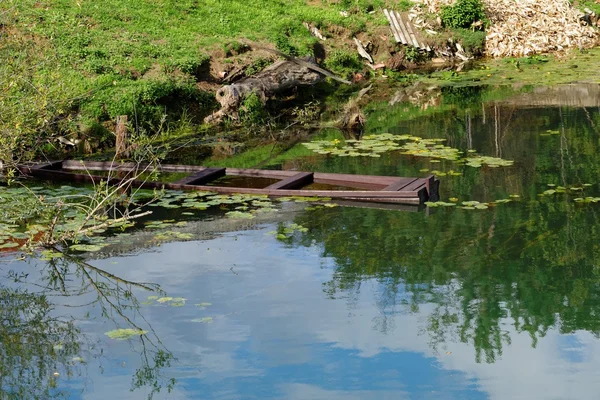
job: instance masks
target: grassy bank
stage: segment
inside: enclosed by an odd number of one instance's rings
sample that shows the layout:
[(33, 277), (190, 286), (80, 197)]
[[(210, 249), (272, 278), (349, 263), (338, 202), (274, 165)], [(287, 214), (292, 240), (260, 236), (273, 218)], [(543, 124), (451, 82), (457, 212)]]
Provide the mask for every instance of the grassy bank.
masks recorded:
[[(201, 119), (215, 108), (214, 91), (221, 85), (220, 74), (246, 65), (246, 74), (257, 72), (275, 59), (271, 53), (247, 50), (243, 42), (258, 43), (297, 56), (326, 53), (324, 65), (339, 74), (349, 74), (364, 67), (357, 55), (351, 38), (356, 35), (376, 41), (383, 47), (395, 48), (393, 44), (380, 38), (384, 34), (390, 36), (381, 8), (389, 5), (399, 10), (410, 6), (410, 2), (383, 0), (226, 0), (105, 0), (98, 2), (87, 0), (5, 0), (0, 3), (0, 108), (0, 160), (30, 159), (41, 154), (51, 155), (60, 146), (58, 138), (77, 139), (90, 151), (110, 147), (114, 142), (114, 121), (116, 116), (127, 114), (136, 133), (167, 136), (184, 131), (189, 134), (199, 133)], [(458, 85), (485, 83), (553, 83), (597, 79), (598, 50), (561, 61), (542, 62), (538, 59), (496, 60), (465, 73), (447, 72), (434, 73), (430, 78), (387, 71), (388, 81), (384, 81), (383, 71), (375, 73), (383, 82), (425, 79), (430, 83)], [(302, 25), (304, 21), (316, 26), (329, 40), (319, 41)], [(462, 44), (475, 37), (479, 41), (484, 33), (467, 30)]]
[[(169, 129), (183, 114), (194, 122), (199, 121), (214, 105), (212, 91), (215, 85), (211, 60), (219, 60), (220, 64), (235, 63), (244, 50), (239, 41), (246, 40), (267, 44), (289, 54), (300, 56), (313, 53), (317, 41), (302, 25), (303, 21), (315, 24), (325, 35), (349, 36), (386, 22), (380, 13), (370, 14), (366, 11), (385, 5), (383, 1), (306, 2), (302, 0), (277, 1), (207, 0), (104, 0), (100, 2), (85, 0), (4, 0), (0, 5), (0, 82), (2, 115), (0, 120), (1, 146), (5, 150), (0, 159), (9, 159), (7, 152), (33, 148), (49, 151), (57, 143), (51, 139), (57, 136), (74, 137), (80, 135), (93, 137), (96, 145), (111, 141), (111, 123), (117, 115), (129, 114), (137, 126), (152, 131)], [(350, 12), (347, 17), (340, 14), (342, 10)], [(326, 43), (334, 49), (336, 41)], [(260, 59), (255, 68), (261, 67)]]

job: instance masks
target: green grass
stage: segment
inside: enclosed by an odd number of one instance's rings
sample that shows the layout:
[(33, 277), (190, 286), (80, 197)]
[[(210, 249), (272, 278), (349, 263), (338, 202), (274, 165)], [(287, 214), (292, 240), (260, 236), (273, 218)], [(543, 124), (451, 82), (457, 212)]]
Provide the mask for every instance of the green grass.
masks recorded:
[[(330, 26), (341, 26), (351, 34), (381, 23), (380, 13), (370, 14), (366, 11), (386, 5), (383, 0), (307, 3), (302, 0), (130, 0), (3, 0), (0, 5), (0, 81), (2, 116), (0, 123), (0, 159), (7, 159), (24, 149), (46, 147), (47, 152), (53, 149), (43, 138), (59, 134), (66, 136), (97, 131), (91, 127), (103, 126), (110, 130), (111, 122), (117, 115), (128, 114), (136, 124), (152, 131), (165, 116), (174, 122), (183, 108), (198, 122), (215, 106), (212, 94), (205, 93), (197, 84), (207, 74), (211, 55), (236, 57), (241, 51), (240, 40), (260, 42), (299, 56), (310, 54), (316, 41), (302, 25), (303, 20), (315, 24), (326, 36)], [(339, 13), (349, 9), (350, 15), (346, 18)], [(335, 41), (328, 41), (326, 45), (335, 46)]]

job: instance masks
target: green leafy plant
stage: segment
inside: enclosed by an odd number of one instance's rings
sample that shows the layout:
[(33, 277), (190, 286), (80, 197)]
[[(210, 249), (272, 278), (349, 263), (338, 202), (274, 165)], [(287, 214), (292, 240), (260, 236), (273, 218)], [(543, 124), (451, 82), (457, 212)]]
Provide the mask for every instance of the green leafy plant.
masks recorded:
[(362, 70), (363, 66), (357, 55), (354, 53), (342, 50), (338, 50), (333, 52), (326, 58), (325, 62), (325, 66), (329, 69), (335, 73), (346, 77), (351, 74), (359, 70)]
[(453, 6), (443, 6), (441, 9), (441, 18), (444, 25), (451, 28), (471, 28), (474, 23), (480, 21), (484, 22), (484, 27), (487, 23), (483, 3), (479, 0), (458, 0)]
[(264, 105), (260, 98), (257, 94), (253, 92), (244, 99), (240, 108), (240, 120), (246, 123), (253, 124), (260, 124), (264, 122), (267, 116), (267, 113)]

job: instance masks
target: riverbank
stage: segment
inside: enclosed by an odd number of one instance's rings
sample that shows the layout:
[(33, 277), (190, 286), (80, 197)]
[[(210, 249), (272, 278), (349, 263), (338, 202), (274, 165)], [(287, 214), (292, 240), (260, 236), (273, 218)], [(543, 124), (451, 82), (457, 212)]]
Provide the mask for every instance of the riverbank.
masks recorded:
[[(495, 83), (528, 79), (544, 82), (549, 78), (565, 81), (594, 79), (593, 65), (598, 56), (596, 50), (584, 54), (564, 53), (559, 61), (542, 62), (540, 57), (499, 61), (458, 72), (450, 64), (426, 78), (413, 70), (432, 55), (394, 42), (383, 8), (391, 6), (400, 12), (408, 13), (414, 3), (360, 0), (355, 2), (318, 2), (290, 1), (285, 4), (257, 1), (199, 2), (192, 0), (157, 5), (143, 0), (108, 0), (101, 5), (63, 0), (8, 0), (0, 11), (0, 56), (6, 61), (0, 67), (0, 89), (3, 93), (0, 126), (0, 160), (50, 157), (72, 147), (85, 154), (114, 147), (115, 118), (127, 114), (133, 135), (165, 138), (208, 132), (201, 120), (217, 108), (214, 92), (221, 86), (254, 74), (274, 62), (279, 57), (265, 48), (275, 49), (293, 57), (311, 55), (324, 67), (344, 78), (359, 82), (367, 80), (410, 82), (422, 80), (462, 84), (489, 80)], [(326, 83), (317, 88), (297, 93), (295, 101), (276, 102), (265, 108), (260, 102), (242, 104), (247, 116), (243, 122), (260, 127), (277, 125), (268, 110), (286, 122), (318, 120), (330, 96), (336, 103), (361, 87), (339, 87)], [(469, 56), (476, 56), (474, 49), (481, 45), (483, 32), (462, 29), (455, 31)], [(354, 37), (362, 41), (373, 62), (369, 63), (358, 55)], [(455, 39), (449, 30), (443, 40)], [(568, 73), (546, 71), (551, 66), (552, 71), (566, 69)], [(539, 74), (541, 69), (550, 74)]]

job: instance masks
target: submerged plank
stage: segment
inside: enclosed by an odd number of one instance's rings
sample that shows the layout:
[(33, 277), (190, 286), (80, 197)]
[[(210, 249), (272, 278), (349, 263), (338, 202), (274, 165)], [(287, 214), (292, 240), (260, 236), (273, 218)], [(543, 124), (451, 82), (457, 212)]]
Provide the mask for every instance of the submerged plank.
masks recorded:
[(301, 172), (266, 187), (265, 189), (295, 189), (300, 188), (309, 184), (313, 182), (313, 172)]
[[(161, 165), (160, 169), (166, 172), (194, 172), (194, 174), (177, 182), (169, 183), (133, 179), (135, 172), (139, 172), (142, 166), (132, 163), (64, 161), (19, 167), (23, 173), (46, 179), (79, 182), (94, 182), (107, 181), (111, 185), (125, 184), (142, 188), (161, 188), (179, 190), (200, 190), (228, 194), (236, 194), (240, 193), (273, 196), (300, 196), (378, 202), (412, 204), (420, 204), (431, 198), (437, 198), (438, 181), (432, 176), (425, 178), (401, 178), (397, 177), (290, 171), (280, 171), (249, 169), (233, 169), (170, 165)], [(281, 181), (264, 188), (251, 188), (206, 186), (205, 183), (224, 175), (276, 178)], [(348, 187), (360, 190), (309, 190), (300, 188), (312, 182), (323, 183)], [(112, 177), (95, 176), (90, 173), (75, 173), (70, 171), (83, 169), (121, 172)], [(126, 172), (126, 177), (122, 172)]]
[(395, 177), (362, 175), (330, 173), (322, 173), (314, 172), (314, 179), (315, 183), (319, 183), (367, 189), (379, 190), (391, 184), (399, 178)]
[(142, 171), (154, 168), (161, 172), (198, 172), (207, 169), (207, 167), (187, 165), (161, 164), (155, 166), (151, 166), (148, 164), (140, 164), (127, 162), (111, 161), (89, 161), (67, 160), (63, 162), (63, 170), (78, 170), (101, 171)]
[(399, 178), (393, 183), (389, 185), (383, 189), (381, 190), (390, 191), (398, 191), (405, 190), (403, 189), (414, 182), (419, 180), (419, 178)]
[(226, 175), (226, 168), (206, 168), (205, 170), (197, 172), (180, 180), (174, 183), (188, 185), (199, 185), (204, 184), (222, 177)]

